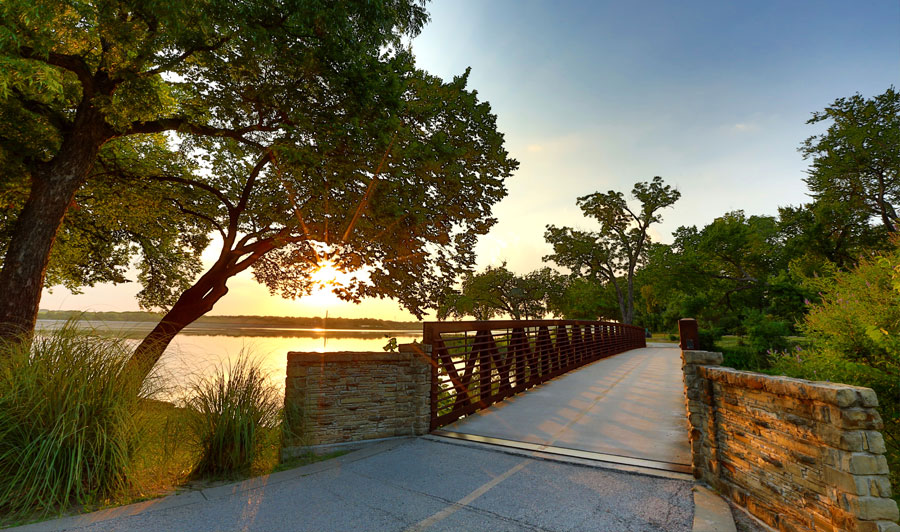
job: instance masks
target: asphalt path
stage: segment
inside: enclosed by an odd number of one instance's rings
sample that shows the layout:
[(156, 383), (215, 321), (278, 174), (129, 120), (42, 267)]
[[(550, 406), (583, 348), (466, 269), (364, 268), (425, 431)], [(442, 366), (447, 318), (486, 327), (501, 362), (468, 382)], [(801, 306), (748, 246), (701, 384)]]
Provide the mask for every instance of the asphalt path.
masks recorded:
[(512, 454), (497, 449), (430, 437), (387, 441), (328, 461), (235, 484), (191, 492), (119, 508), (30, 525), (15, 530), (26, 532), (57, 530), (90, 531), (411, 531), (661, 531), (674, 532), (691, 530), (694, 508), (690, 481), (679, 478), (663, 478), (579, 464)]

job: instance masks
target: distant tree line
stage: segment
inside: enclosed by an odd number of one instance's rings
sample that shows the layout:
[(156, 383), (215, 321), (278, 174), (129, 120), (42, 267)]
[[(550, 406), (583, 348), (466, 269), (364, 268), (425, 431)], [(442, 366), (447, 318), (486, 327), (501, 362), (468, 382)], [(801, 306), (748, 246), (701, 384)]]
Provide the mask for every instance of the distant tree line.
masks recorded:
[[(313, 328), (336, 329), (393, 329), (412, 330), (421, 329), (421, 321), (404, 321), (362, 318), (325, 317), (321, 316), (305, 317), (244, 315), (222, 315), (210, 316), (206, 315), (198, 319), (193, 323), (226, 326), (245, 326), (249, 325), (262, 328)], [(158, 322), (162, 317), (161, 313), (141, 311), (107, 312), (88, 312), (64, 310), (55, 311), (49, 310), (40, 310), (37, 319), (58, 320), (113, 321)]]

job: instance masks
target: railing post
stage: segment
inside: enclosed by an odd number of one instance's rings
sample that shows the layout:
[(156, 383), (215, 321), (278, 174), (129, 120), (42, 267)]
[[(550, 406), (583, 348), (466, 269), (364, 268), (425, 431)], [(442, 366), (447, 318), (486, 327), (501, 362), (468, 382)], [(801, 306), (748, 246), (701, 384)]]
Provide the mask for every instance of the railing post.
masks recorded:
[(699, 334), (697, 321), (691, 318), (679, 319), (679, 326), (680, 346), (681, 350), (697, 350), (701, 349), (699, 341)]
[(429, 323), (423, 323), (423, 354), (429, 358), (431, 369), (430, 411), (429, 432), (438, 429), (436, 419), (437, 419), (439, 395), (440, 390), (438, 366), (439, 362), (433, 349), (434, 339), (434, 334), (433, 325)]
[(547, 326), (539, 326), (536, 345), (539, 356), (540, 382), (547, 380), (552, 372), (552, 365), (553, 349), (552, 340)]

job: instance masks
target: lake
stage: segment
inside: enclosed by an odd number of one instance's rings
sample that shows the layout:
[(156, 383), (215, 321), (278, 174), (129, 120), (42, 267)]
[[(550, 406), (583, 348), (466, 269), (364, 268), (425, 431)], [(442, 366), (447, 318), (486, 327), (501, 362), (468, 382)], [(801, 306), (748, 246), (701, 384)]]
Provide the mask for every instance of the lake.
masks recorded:
[[(284, 386), (287, 351), (313, 352), (368, 351), (382, 352), (390, 337), (395, 337), (400, 344), (423, 340), (421, 330), (382, 330), (298, 329), (251, 327), (217, 327), (201, 324), (189, 326), (173, 340), (158, 364), (158, 371), (166, 388), (162, 398), (174, 399), (184, 390), (192, 378), (212, 374), (217, 366), (237, 359), (243, 351), (258, 359), (276, 386), (283, 390)], [(93, 329), (102, 334), (124, 338), (126, 343), (134, 346), (156, 324), (152, 322), (96, 322), (82, 321), (79, 326)], [(61, 320), (38, 320), (37, 328), (38, 334), (61, 327), (65, 322)]]

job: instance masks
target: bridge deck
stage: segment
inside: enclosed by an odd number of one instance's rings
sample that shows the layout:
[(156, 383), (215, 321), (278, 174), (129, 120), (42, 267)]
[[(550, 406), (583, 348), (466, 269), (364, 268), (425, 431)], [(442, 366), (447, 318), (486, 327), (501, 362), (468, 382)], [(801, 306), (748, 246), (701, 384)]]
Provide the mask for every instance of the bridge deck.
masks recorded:
[(689, 473), (690, 455), (684, 404), (680, 351), (672, 347), (649, 347), (634, 350), (597, 361), (444, 427), (434, 434), (596, 459)]

